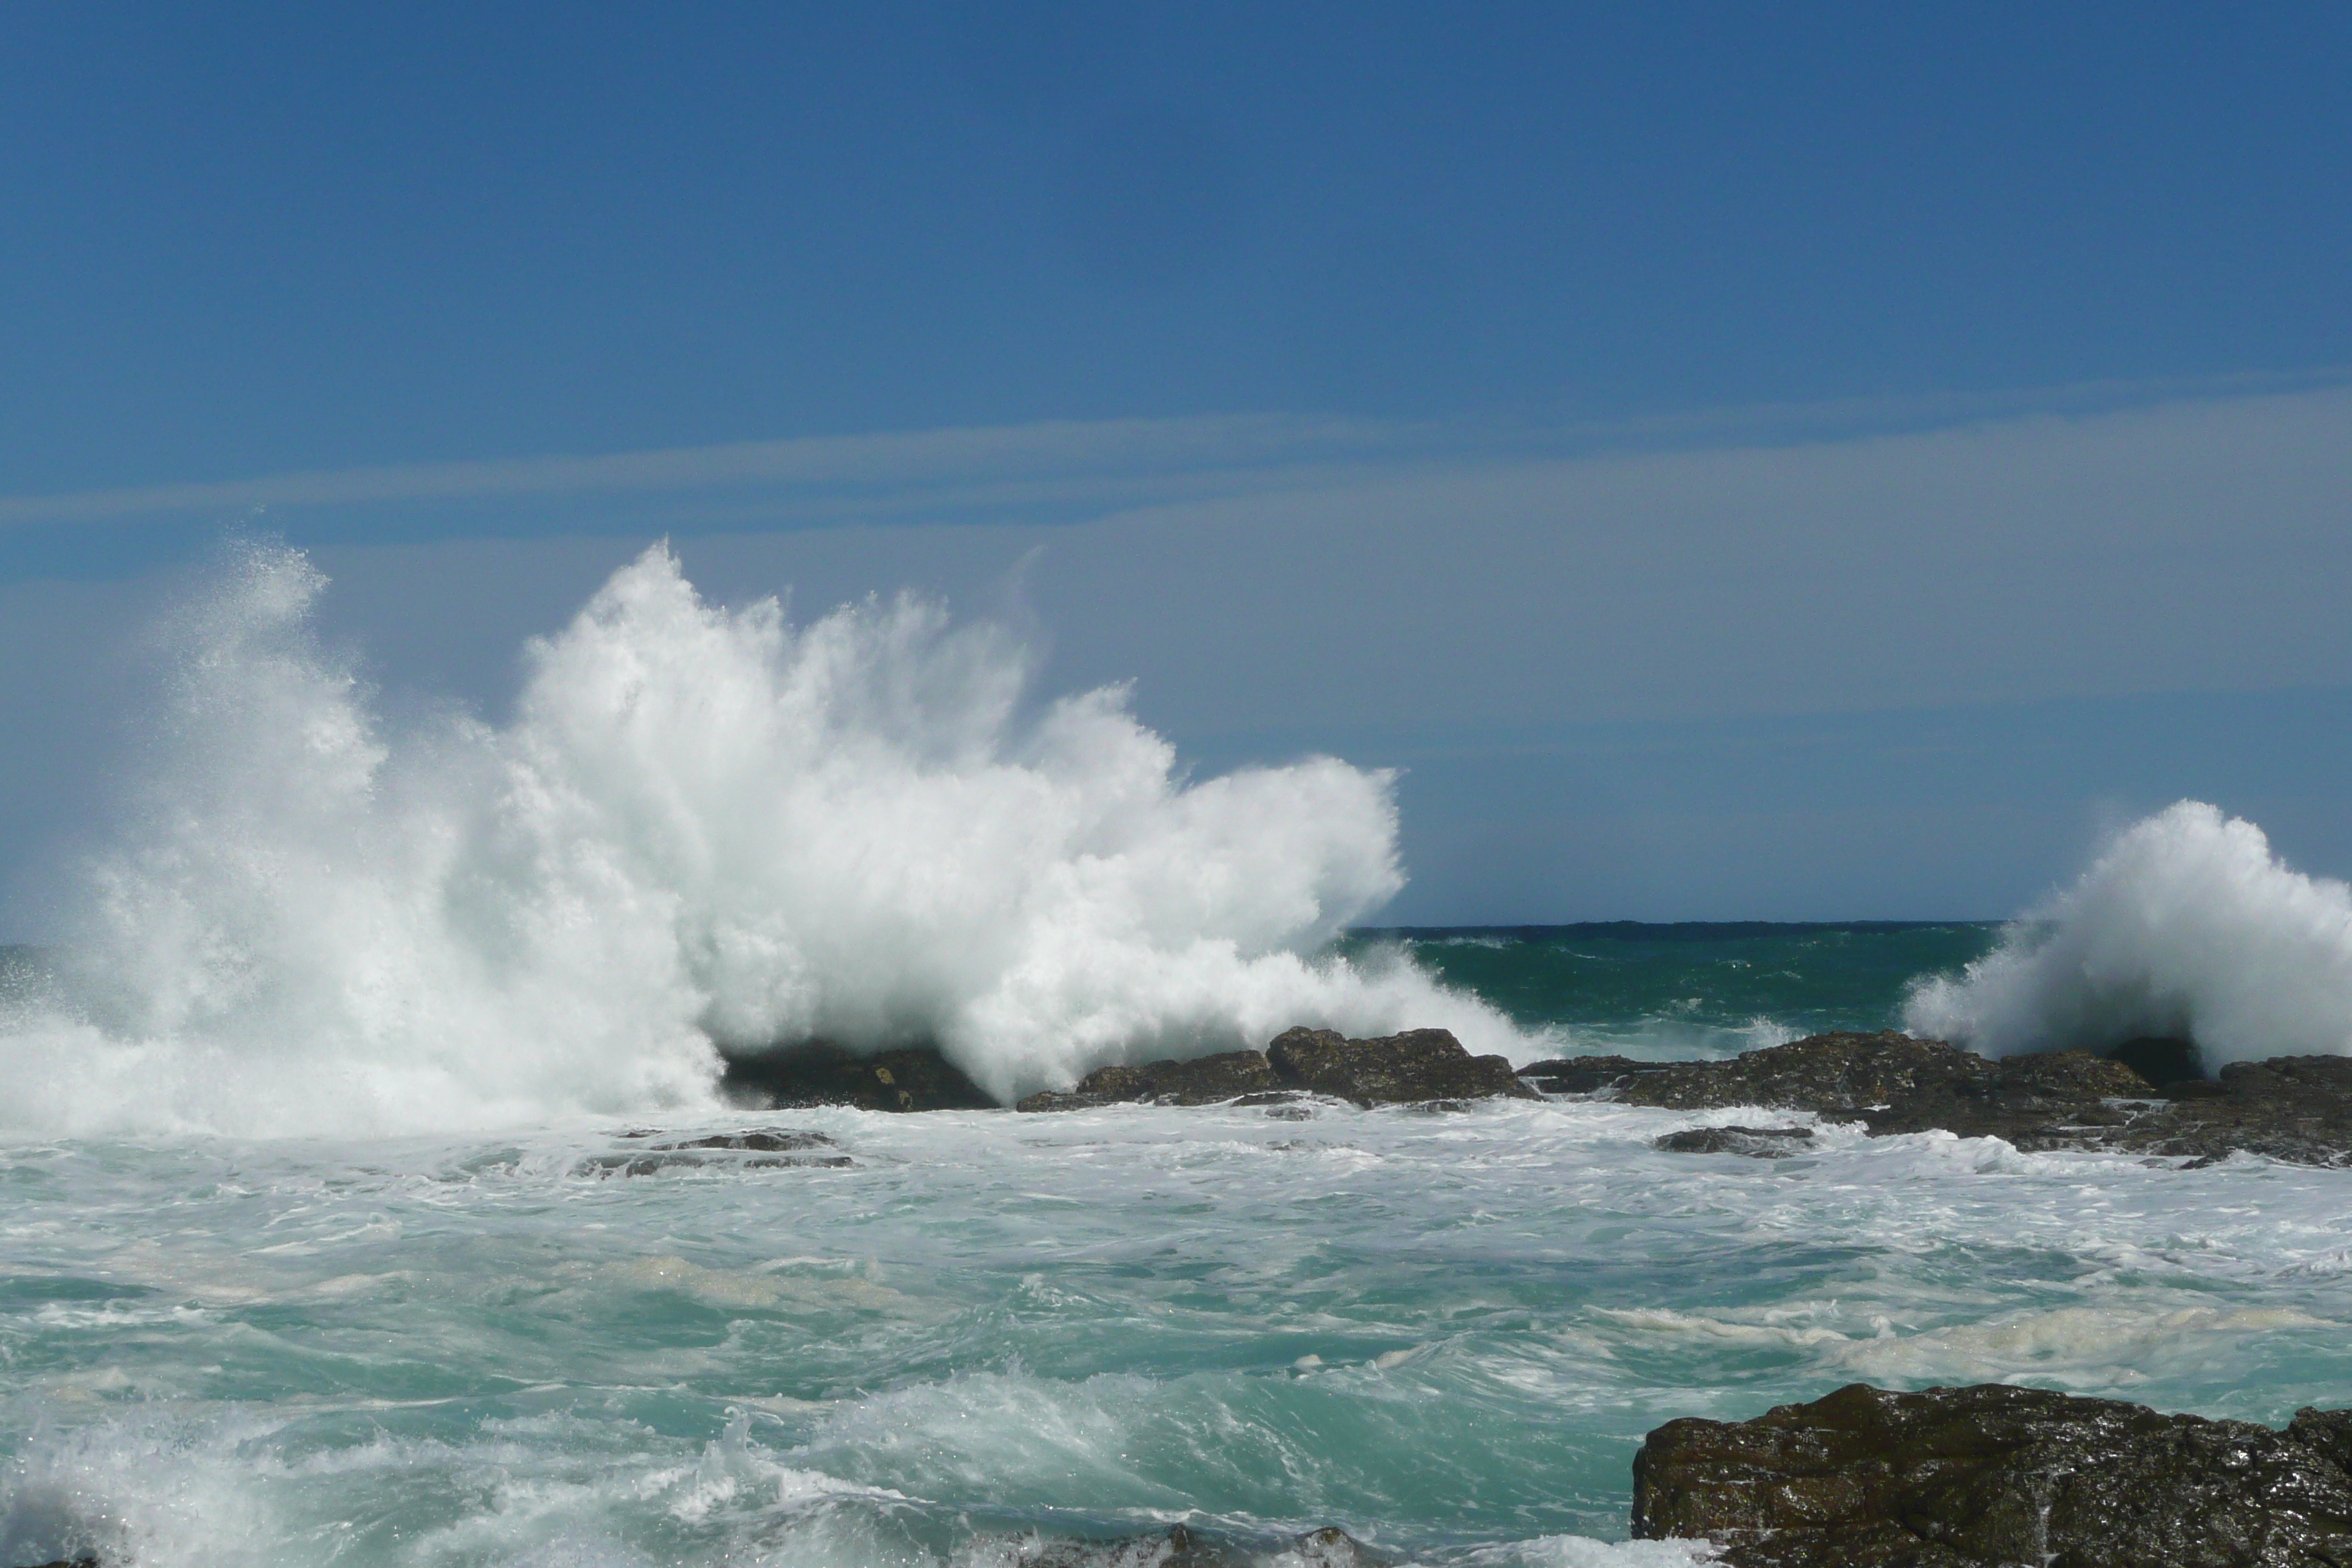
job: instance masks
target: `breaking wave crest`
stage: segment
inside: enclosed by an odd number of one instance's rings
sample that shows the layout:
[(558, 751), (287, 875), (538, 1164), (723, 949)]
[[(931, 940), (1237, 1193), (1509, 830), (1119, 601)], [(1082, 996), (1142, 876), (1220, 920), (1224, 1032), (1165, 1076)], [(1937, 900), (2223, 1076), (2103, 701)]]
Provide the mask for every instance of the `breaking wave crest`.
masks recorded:
[(527, 645), (522, 695), (504, 726), (457, 714), (389, 727), (352, 667), (315, 640), (310, 611), (326, 581), (298, 551), (256, 544), (170, 626), (167, 691), (119, 826), (81, 877), (60, 961), (72, 1005), (17, 1004), (0, 1031), (0, 1067), (15, 1089), (0, 1118), (39, 1131), (166, 1126), (256, 1132), (439, 1128), (708, 1101), (723, 1049), (818, 1037), (865, 1048), (929, 1038), (1000, 1097), (1064, 1081), (1106, 1060), (1255, 1044), (1297, 1021), (1363, 1032), (1437, 1024), (1489, 1051), (1518, 1043), (1507, 1021), (1400, 958), (1350, 963), (1318, 951), (1402, 886), (1391, 776), (1324, 757), (1192, 782), (1114, 687), (1036, 707), (1027, 697), (1034, 661), (1015, 637), (909, 597), (853, 605), (796, 627), (773, 598), (737, 610), (704, 604), (664, 546), (622, 568), (560, 634)]
[(2074, 1046), (2101, 1049), (2146, 1035), (2193, 1039), (2208, 1067), (2292, 1054), (2352, 1054), (2352, 887), (2294, 871), (2275, 857), (2259, 827), (2200, 802), (2183, 801), (2131, 826), (2051, 907), (2010, 927), (1997, 949), (1957, 978), (1934, 978), (1915, 988), (1905, 1011), (1907, 1028), (2000, 1055)]

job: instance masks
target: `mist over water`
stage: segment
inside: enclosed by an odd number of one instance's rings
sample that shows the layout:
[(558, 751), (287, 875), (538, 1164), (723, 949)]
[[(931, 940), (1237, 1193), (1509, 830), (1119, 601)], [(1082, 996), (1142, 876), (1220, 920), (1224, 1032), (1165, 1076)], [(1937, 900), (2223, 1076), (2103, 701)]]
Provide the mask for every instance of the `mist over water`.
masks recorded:
[(82, 868), (61, 949), (71, 1006), (16, 1004), (0, 1038), (0, 1067), (18, 1089), (0, 1116), (43, 1131), (179, 1127), (239, 1132), (443, 1129), (709, 1103), (720, 1048), (820, 1037), (863, 1048), (929, 1039), (1000, 1097), (1065, 1082), (1108, 1060), (1255, 1045), (1296, 1022), (1370, 1032), (1438, 1024), (1479, 1050), (1526, 1050), (1504, 1016), (1392, 953), (1347, 960), (1327, 944), (1402, 887), (1391, 778), (1325, 757), (1194, 781), (1114, 688), (1038, 703), (1031, 652), (1002, 626), (956, 624), (928, 602), (866, 600), (795, 626), (773, 598), (735, 610), (702, 603), (664, 546), (623, 567), (562, 632), (526, 647), (523, 690), (507, 724), (454, 713), (393, 727), (348, 659), (320, 646), (310, 612), (326, 582), (298, 551), (250, 544), (163, 630), (168, 670), (119, 820)]
[(2352, 887), (2294, 871), (2277, 858), (2259, 827), (2203, 803), (2184, 801), (2125, 830), (2077, 881), (2043, 909), (2010, 927), (1997, 948), (1957, 976), (1928, 977), (1916, 987), (1904, 1014), (1912, 1032), (1957, 1041), (1994, 1055), (2077, 1047), (2100, 1050), (2143, 1035), (2194, 1039), (2208, 1067), (2280, 1055), (2352, 1053)]

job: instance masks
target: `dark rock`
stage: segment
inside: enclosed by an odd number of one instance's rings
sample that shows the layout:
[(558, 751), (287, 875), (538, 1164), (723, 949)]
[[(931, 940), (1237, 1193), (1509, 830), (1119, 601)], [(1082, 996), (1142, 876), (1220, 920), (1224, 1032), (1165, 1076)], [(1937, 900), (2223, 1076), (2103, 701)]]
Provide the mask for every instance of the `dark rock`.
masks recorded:
[(1188, 1060), (1104, 1067), (1089, 1074), (1070, 1091), (1045, 1091), (1024, 1098), (1015, 1108), (1025, 1112), (1076, 1110), (1114, 1103), (1278, 1105), (1307, 1092), (1352, 1100), (1361, 1106), (1454, 1102), (1499, 1095), (1535, 1098), (1501, 1056), (1472, 1057), (1447, 1030), (1427, 1029), (1368, 1039), (1349, 1039), (1335, 1032), (1297, 1027), (1277, 1037), (1265, 1051), (1234, 1051)]
[[(1967, 1137), (2000, 1137), (2026, 1151), (2093, 1150), (2216, 1162), (2240, 1151), (2293, 1163), (2333, 1166), (2352, 1164), (2352, 1057), (2298, 1057), (2226, 1066), (2216, 1081), (2177, 1078), (2160, 1089), (2123, 1059), (2072, 1051), (1990, 1059), (1946, 1044), (1894, 1034), (1832, 1033), (1721, 1060), (1657, 1063), (1614, 1058), (1568, 1058), (1522, 1068), (1522, 1078), (1551, 1092), (1599, 1093), (1622, 1103), (1686, 1110), (1759, 1106), (1862, 1121), (1874, 1136), (1941, 1129)], [(2181, 1043), (2158, 1041), (2131, 1055), (2166, 1071), (2167, 1051)]]
[(2207, 1078), (2198, 1047), (2189, 1039), (2160, 1037), (2141, 1037), (2123, 1043), (2103, 1053), (2107, 1058), (2123, 1064), (2149, 1083), (2162, 1089), (2182, 1082), (2203, 1082)]
[(1918, 1093), (1989, 1081), (1995, 1070), (1993, 1062), (1940, 1041), (1917, 1039), (1894, 1032), (1869, 1034), (1833, 1032), (1784, 1045), (1751, 1050), (1731, 1060), (1648, 1064), (1613, 1086), (1618, 1102), (1680, 1110), (1700, 1110), (1748, 1105), (1810, 1110), (1827, 1115), (1850, 1115)]
[(756, 1154), (741, 1159), (728, 1159), (699, 1152), (664, 1152), (631, 1154), (627, 1153), (591, 1156), (575, 1167), (575, 1173), (632, 1177), (653, 1175), (667, 1170), (717, 1167), (730, 1170), (797, 1169), (852, 1169), (856, 1162), (846, 1153), (798, 1153)]
[(2187, 1085), (2174, 1085), (2166, 1104), (2150, 1110), (2103, 1145), (2210, 1163), (2240, 1151), (2296, 1163), (2337, 1166), (2352, 1163), (2352, 1058), (2330, 1056), (2278, 1058), (2222, 1067), (2214, 1093), (2179, 1094)]
[(2000, 1136), (2026, 1150), (2082, 1146), (2130, 1126), (2136, 1113), (2114, 1101), (2150, 1100), (2156, 1090), (2127, 1067), (2079, 1050), (1986, 1061), (1984, 1070), (1924, 1082), (1887, 1105), (1862, 1110), (1863, 1119), (1875, 1135), (1940, 1128), (1965, 1136)]
[[(1237, 1542), (1222, 1542), (1178, 1523), (1160, 1532), (1109, 1540), (1031, 1539), (1013, 1545), (1010, 1561), (1023, 1568), (1252, 1568), (1265, 1561), (1265, 1554)], [(1376, 1553), (1338, 1527), (1325, 1527), (1291, 1539), (1283, 1556), (1307, 1568), (1387, 1568), (1392, 1559)]]
[(1265, 1053), (1273, 1069), (1286, 1084), (1366, 1106), (1500, 1096), (1535, 1098), (1535, 1092), (1520, 1083), (1506, 1058), (1498, 1056), (1472, 1057), (1446, 1029), (1424, 1029), (1370, 1039), (1349, 1039), (1333, 1031), (1296, 1027), (1276, 1037)]
[(2144, 1406), (2000, 1384), (1895, 1394), (1856, 1384), (1808, 1405), (1781, 1405), (1749, 1422), (1679, 1419), (1652, 1431), (1635, 1458), (1633, 1532), (1637, 1538), (1707, 1537), (1720, 1543), (1728, 1568), (1991, 1568), (2021, 1563), (2060, 1568), (2336, 1568), (2352, 1563), (2352, 1478), (2335, 1456), (2351, 1412), (2303, 1411), (2284, 1433), (2249, 1423), (2161, 1414)]
[(1096, 1069), (1066, 1093), (1048, 1091), (1024, 1098), (1015, 1108), (1026, 1111), (1073, 1110), (1119, 1102), (1148, 1102), (1181, 1105), (1203, 1105), (1233, 1101), (1279, 1089), (1281, 1085), (1264, 1052), (1244, 1049), (1185, 1060), (1165, 1059), (1139, 1066), (1114, 1065)]
[(826, 1042), (812, 1043), (729, 1058), (719, 1087), (735, 1102), (772, 1110), (836, 1104), (883, 1111), (992, 1109), (997, 1103), (930, 1047), (904, 1047), (863, 1056)]
[(1596, 1056), (1543, 1060), (1518, 1069), (1517, 1076), (1543, 1092), (1554, 1094), (1591, 1094), (1608, 1089), (1636, 1074), (1659, 1070), (1667, 1064), (1613, 1056)]
[(1653, 1146), (1665, 1152), (1707, 1153), (1726, 1152), (1757, 1158), (1782, 1159), (1802, 1152), (1814, 1135), (1811, 1129), (1797, 1127), (1759, 1129), (1738, 1126), (1690, 1128), (1654, 1139)]
[(2305, 1407), (2296, 1412), (2286, 1429), (2287, 1435), (2320, 1453), (2347, 1473), (2352, 1473), (2352, 1409), (2327, 1410)]
[(753, 1151), (772, 1152), (838, 1148), (836, 1141), (821, 1132), (798, 1130), (755, 1129), (735, 1133), (717, 1134), (648, 1146), (660, 1151), (707, 1150)]
[(1296, 1537), (1290, 1550), (1308, 1568), (1385, 1568), (1392, 1560), (1378, 1553), (1337, 1527), (1327, 1526)]
[(72, 1559), (59, 1559), (46, 1564), (38, 1565), (38, 1568), (100, 1568), (99, 1560), (94, 1557), (82, 1557)]
[(1198, 1540), (1182, 1523), (1153, 1534), (1107, 1541), (1034, 1540), (1017, 1546), (1013, 1560), (1024, 1568), (1223, 1568), (1229, 1560), (1211, 1544)]

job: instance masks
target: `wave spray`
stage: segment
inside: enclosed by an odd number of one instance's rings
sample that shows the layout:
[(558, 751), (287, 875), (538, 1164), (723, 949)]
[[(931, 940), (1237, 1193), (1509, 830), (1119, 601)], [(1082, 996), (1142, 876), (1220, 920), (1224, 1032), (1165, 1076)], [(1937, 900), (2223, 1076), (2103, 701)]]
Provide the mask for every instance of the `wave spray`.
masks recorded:
[(2071, 1047), (2104, 1049), (2139, 1036), (2192, 1038), (2208, 1068), (2281, 1055), (2352, 1053), (2352, 887), (2294, 871), (2275, 858), (2260, 828), (2200, 802), (2183, 801), (2126, 829), (2077, 882), (2045, 909), (2009, 928), (1998, 948), (1958, 978), (1934, 978), (1913, 990), (1905, 1022), (1915, 1034), (1951, 1039), (1997, 1055)]
[(119, 822), (85, 867), (59, 960), (71, 1005), (16, 1004), (0, 1026), (0, 1066), (15, 1090), (0, 1119), (42, 1132), (184, 1128), (254, 1133), (423, 1130), (709, 1103), (722, 1050), (818, 1037), (864, 1048), (929, 1039), (999, 1097), (1067, 1080), (1101, 1062), (1253, 1045), (1300, 1021), (1362, 1032), (1437, 1024), (1482, 1051), (1522, 1043), (1502, 1016), (1400, 960), (1351, 964), (1318, 950), (1401, 888), (1391, 777), (1323, 757), (1192, 782), (1116, 688), (1031, 705), (1034, 660), (1016, 637), (909, 597), (851, 605), (796, 627), (772, 597), (737, 610), (704, 603), (661, 545), (618, 571), (561, 634), (526, 645), (524, 688), (508, 724), (448, 714), (394, 731), (349, 664), (320, 647), (310, 617), (325, 578), (296, 550), (245, 545), (215, 587), (172, 620), (166, 694)]

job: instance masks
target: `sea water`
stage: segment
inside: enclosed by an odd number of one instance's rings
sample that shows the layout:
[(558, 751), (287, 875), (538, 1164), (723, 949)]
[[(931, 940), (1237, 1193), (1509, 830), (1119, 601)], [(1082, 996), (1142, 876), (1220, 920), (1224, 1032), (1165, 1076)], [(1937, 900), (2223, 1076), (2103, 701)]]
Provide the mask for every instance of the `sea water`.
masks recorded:
[[(1295, 1021), (1366, 1031), (1434, 1023), (1520, 1060), (1580, 1050), (1715, 1056), (1822, 1028), (1944, 1025), (1992, 1048), (2096, 1040), (2153, 1018), (2225, 1037), (2252, 1004), (2218, 950), (2261, 959), (2272, 1023), (2309, 1048), (2344, 1049), (2345, 889), (2279, 868), (2248, 826), (2186, 806), (2134, 829), (2070, 892), (2019, 925), (1363, 930), (1401, 877), (1389, 781), (1328, 758), (1198, 781), (1108, 693), (1032, 703), (1019, 648), (908, 604), (856, 605), (796, 628), (775, 607), (711, 608), (654, 552), (531, 653), (515, 713), (384, 722), (359, 678), (306, 633), (317, 577), (290, 552), (245, 553), (165, 631), (144, 763), (75, 873), (53, 943), (0, 970), (0, 1568), (89, 1551), (110, 1564), (1020, 1564), (1088, 1540), (1105, 1566), (1152, 1561), (1134, 1541), (1174, 1523), (1276, 1563), (1305, 1529), (1337, 1523), (1397, 1562), (1459, 1565), (1689, 1563), (1703, 1547), (1625, 1541), (1631, 1458), (1644, 1431), (1678, 1415), (1743, 1417), (1860, 1379), (1894, 1387), (2006, 1379), (2276, 1423), (2303, 1403), (2352, 1403), (2352, 1175), (2239, 1157), (2205, 1169), (1927, 1134), (1883, 1139), (1780, 1111), (1678, 1113), (1576, 1100), (1365, 1110), (1340, 1104), (906, 1114), (731, 1110), (714, 1092), (719, 1047), (817, 1032), (859, 1046), (932, 1039), (998, 1094), (1063, 1082), (1097, 1062), (1258, 1043)], [(1664, 1131), (1768, 1117), (1816, 1133), (1784, 1161), (1659, 1152)], [(757, 1128), (819, 1135), (798, 1152), (654, 1155), (657, 1145)]]
[(1335, 1522), (1402, 1560), (1432, 1563), (1644, 1563), (1685, 1558), (1624, 1541), (1632, 1456), (1644, 1431), (1678, 1415), (1740, 1418), (1860, 1379), (1895, 1387), (2008, 1379), (2267, 1422), (2352, 1394), (2352, 1250), (2346, 1174), (2239, 1159), (2197, 1172), (1933, 1134), (1878, 1140), (1825, 1126), (1803, 1157), (1778, 1162), (1658, 1152), (1649, 1141), (1672, 1127), (1732, 1120), (1590, 1103), (1488, 1102), (1463, 1111), (1117, 1107), (1072, 1114), (803, 1112), (666, 1120), (672, 1134), (787, 1125), (835, 1139), (847, 1168), (759, 1166), (732, 1154), (630, 1177), (604, 1160), (646, 1145), (616, 1122), (535, 1127), (503, 1137), (16, 1142), (0, 1157), (6, 1561), (94, 1548), (107, 1563), (196, 1564), (1018, 1563), (1041, 1538), (1120, 1538), (1181, 1521), (1273, 1554), (1291, 1532)]

